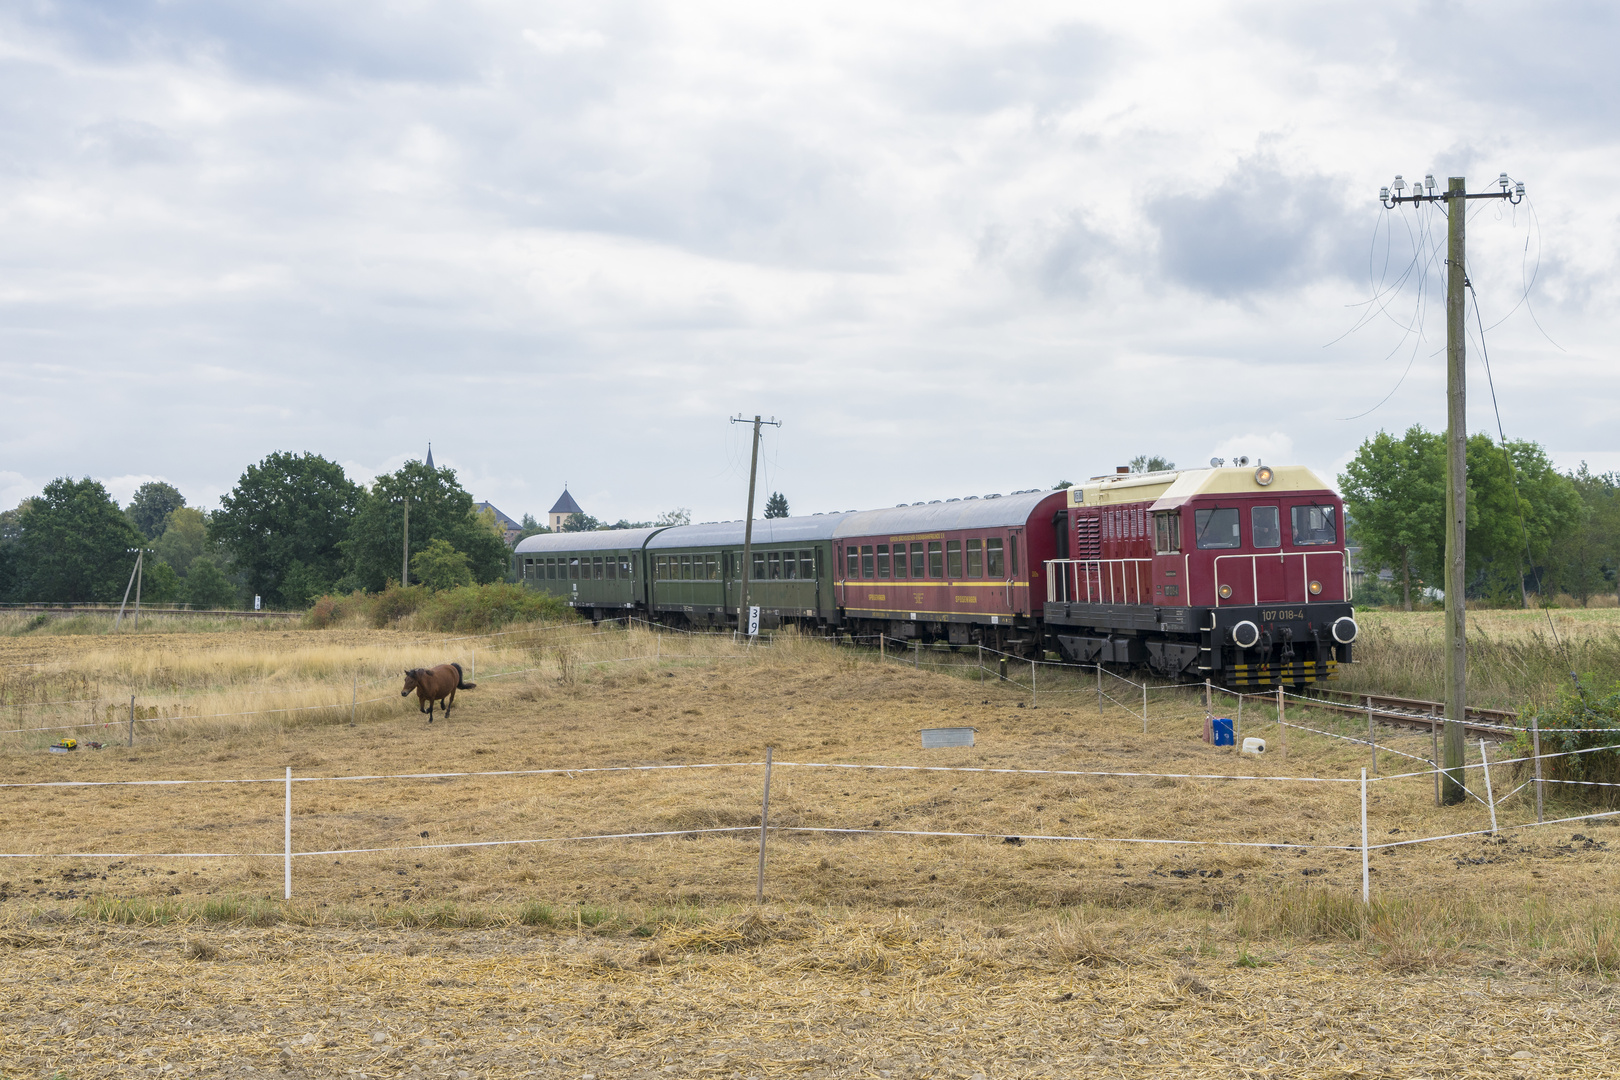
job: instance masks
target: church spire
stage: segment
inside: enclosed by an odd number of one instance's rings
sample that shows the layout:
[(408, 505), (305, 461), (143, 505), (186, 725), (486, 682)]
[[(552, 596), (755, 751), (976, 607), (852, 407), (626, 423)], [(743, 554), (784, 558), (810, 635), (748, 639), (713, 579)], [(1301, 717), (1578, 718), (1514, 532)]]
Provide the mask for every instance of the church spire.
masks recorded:
[(429, 442), (425, 464), (428, 469), (432, 469), (435, 467), (431, 448), (431, 442)]

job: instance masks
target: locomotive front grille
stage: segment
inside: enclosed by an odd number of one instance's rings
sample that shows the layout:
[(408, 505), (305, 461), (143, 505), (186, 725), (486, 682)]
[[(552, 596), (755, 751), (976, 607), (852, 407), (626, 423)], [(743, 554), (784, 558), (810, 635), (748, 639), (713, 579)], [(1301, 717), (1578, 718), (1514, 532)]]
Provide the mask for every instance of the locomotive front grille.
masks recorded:
[(1235, 688), (1274, 686), (1280, 683), (1285, 684), (1313, 683), (1337, 678), (1337, 660), (1332, 658), (1324, 660), (1304, 660), (1287, 663), (1251, 664), (1232, 664), (1229, 684)]

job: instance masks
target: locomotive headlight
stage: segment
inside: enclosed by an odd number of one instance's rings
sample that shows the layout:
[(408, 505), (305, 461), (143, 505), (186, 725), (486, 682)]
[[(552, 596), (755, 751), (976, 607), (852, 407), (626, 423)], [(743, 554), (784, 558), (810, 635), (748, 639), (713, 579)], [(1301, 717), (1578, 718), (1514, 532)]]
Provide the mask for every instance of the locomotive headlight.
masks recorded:
[(1269, 467), (1262, 465), (1255, 470), (1254, 477), (1256, 483), (1262, 487), (1270, 485), (1274, 478), (1273, 470)]
[(1320, 581), (1313, 580), (1309, 582), (1309, 590), (1312, 595), (1316, 595), (1320, 594), (1322, 590), (1322, 586)]
[(1228, 584), (1221, 584), (1218, 590), (1219, 596), (1223, 599), (1229, 599), (1233, 593), (1232, 587)]

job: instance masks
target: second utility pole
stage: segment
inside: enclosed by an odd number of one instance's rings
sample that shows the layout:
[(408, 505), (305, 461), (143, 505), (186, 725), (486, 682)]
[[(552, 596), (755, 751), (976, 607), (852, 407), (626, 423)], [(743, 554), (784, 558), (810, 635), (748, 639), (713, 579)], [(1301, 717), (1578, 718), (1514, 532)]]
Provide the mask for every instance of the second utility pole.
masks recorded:
[[(752, 517), (754, 506), (758, 456), (762, 425), (782, 426), (778, 420), (763, 421), (757, 413), (752, 420), (752, 447), (744, 541), (740, 574), (740, 598), (738, 610), (738, 631), (746, 634), (757, 633), (757, 626), (750, 630), (749, 595), (749, 583), (751, 572), (751, 551)], [(731, 418), (732, 423), (747, 422), (742, 416)]]

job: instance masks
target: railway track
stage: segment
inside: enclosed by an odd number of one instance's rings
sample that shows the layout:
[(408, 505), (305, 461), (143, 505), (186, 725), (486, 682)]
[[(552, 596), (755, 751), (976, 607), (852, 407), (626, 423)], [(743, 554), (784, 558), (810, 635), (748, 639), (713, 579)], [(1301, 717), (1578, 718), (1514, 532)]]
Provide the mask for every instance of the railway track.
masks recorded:
[[(1311, 694), (1312, 707), (1365, 717), (1370, 705), (1374, 718), (1382, 722), (1426, 730), (1445, 721), (1445, 704), (1441, 702), (1374, 694), (1358, 694), (1339, 690), (1317, 689)], [(1513, 710), (1468, 707), (1465, 711), (1464, 730), (1470, 737), (1501, 741), (1509, 737), (1509, 733), (1501, 729), (1517, 727), (1517, 713)]]

